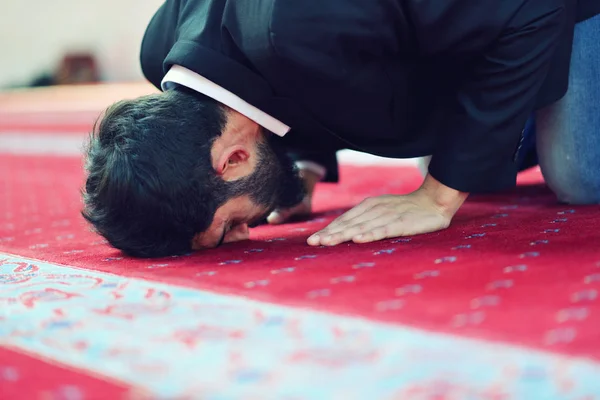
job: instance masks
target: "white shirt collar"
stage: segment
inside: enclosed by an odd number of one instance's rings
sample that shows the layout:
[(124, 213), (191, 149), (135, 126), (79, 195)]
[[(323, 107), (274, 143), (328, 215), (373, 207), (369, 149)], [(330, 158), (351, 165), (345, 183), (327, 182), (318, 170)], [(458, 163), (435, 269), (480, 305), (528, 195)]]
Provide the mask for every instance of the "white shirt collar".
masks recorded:
[(175, 83), (189, 88), (207, 96), (227, 106), (252, 120), (266, 129), (281, 137), (283, 137), (291, 128), (277, 119), (253, 106), (231, 92), (198, 74), (182, 66), (173, 65), (162, 80), (161, 86), (163, 90), (167, 90), (173, 87)]

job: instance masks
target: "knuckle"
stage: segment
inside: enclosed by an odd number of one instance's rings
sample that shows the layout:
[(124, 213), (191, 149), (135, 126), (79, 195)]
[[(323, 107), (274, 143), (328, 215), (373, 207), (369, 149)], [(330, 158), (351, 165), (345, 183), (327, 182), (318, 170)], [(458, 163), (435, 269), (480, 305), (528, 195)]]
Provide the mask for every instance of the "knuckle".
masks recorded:
[(369, 223), (367, 222), (362, 222), (356, 226), (356, 229), (361, 232), (365, 232), (369, 227)]
[(340, 233), (335, 233), (337, 234), (332, 235), (330, 241), (334, 243), (338, 243), (338, 242), (343, 240), (344, 239), (344, 235)]
[(380, 240), (386, 238), (389, 232), (389, 228), (386, 226), (378, 228), (372, 232), (375, 239), (376, 240)]

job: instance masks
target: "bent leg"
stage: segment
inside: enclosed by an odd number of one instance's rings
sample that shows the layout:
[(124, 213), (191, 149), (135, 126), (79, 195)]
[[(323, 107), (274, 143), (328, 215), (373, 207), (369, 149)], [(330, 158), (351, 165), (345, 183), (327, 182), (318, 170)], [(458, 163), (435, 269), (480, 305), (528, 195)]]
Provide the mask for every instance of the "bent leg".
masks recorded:
[(562, 202), (573, 204), (591, 204), (600, 203), (600, 45), (600, 16), (596, 16), (577, 25), (575, 31), (568, 92), (561, 100), (539, 111), (536, 117), (537, 131), (536, 135), (539, 163), (546, 182)]

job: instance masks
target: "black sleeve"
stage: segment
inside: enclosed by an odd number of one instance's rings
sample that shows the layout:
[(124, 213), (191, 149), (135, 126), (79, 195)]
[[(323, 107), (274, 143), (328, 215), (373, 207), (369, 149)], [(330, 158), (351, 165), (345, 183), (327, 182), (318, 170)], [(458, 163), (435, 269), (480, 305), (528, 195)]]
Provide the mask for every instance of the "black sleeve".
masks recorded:
[(581, 22), (600, 14), (600, 1), (596, 0), (578, 0), (577, 5), (577, 22)]
[(179, 0), (166, 0), (155, 13), (148, 26), (143, 37), (140, 53), (140, 61), (142, 71), (147, 80), (160, 90), (162, 80), (166, 72), (164, 71), (163, 64), (166, 57), (174, 44), (177, 25), (177, 18), (180, 2)]
[(445, 131), (436, 133), (438, 139), (429, 168), (430, 174), (445, 185), (464, 192), (487, 192), (505, 189), (515, 184), (517, 172), (516, 157), (524, 127), (535, 106), (536, 96), (545, 78), (556, 43), (563, 27), (563, 10), (557, 2), (531, 1), (525, 3), (503, 30), (496, 42), (474, 62), (466, 80), (442, 109)]

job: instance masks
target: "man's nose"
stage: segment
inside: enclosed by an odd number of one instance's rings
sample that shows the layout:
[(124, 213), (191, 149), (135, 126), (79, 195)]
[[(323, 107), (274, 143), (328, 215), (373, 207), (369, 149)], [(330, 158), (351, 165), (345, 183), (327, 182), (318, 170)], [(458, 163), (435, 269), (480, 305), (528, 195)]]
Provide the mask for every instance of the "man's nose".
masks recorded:
[(231, 229), (226, 235), (224, 239), (224, 243), (229, 243), (246, 240), (249, 238), (249, 229), (247, 224), (240, 224), (231, 228)]

